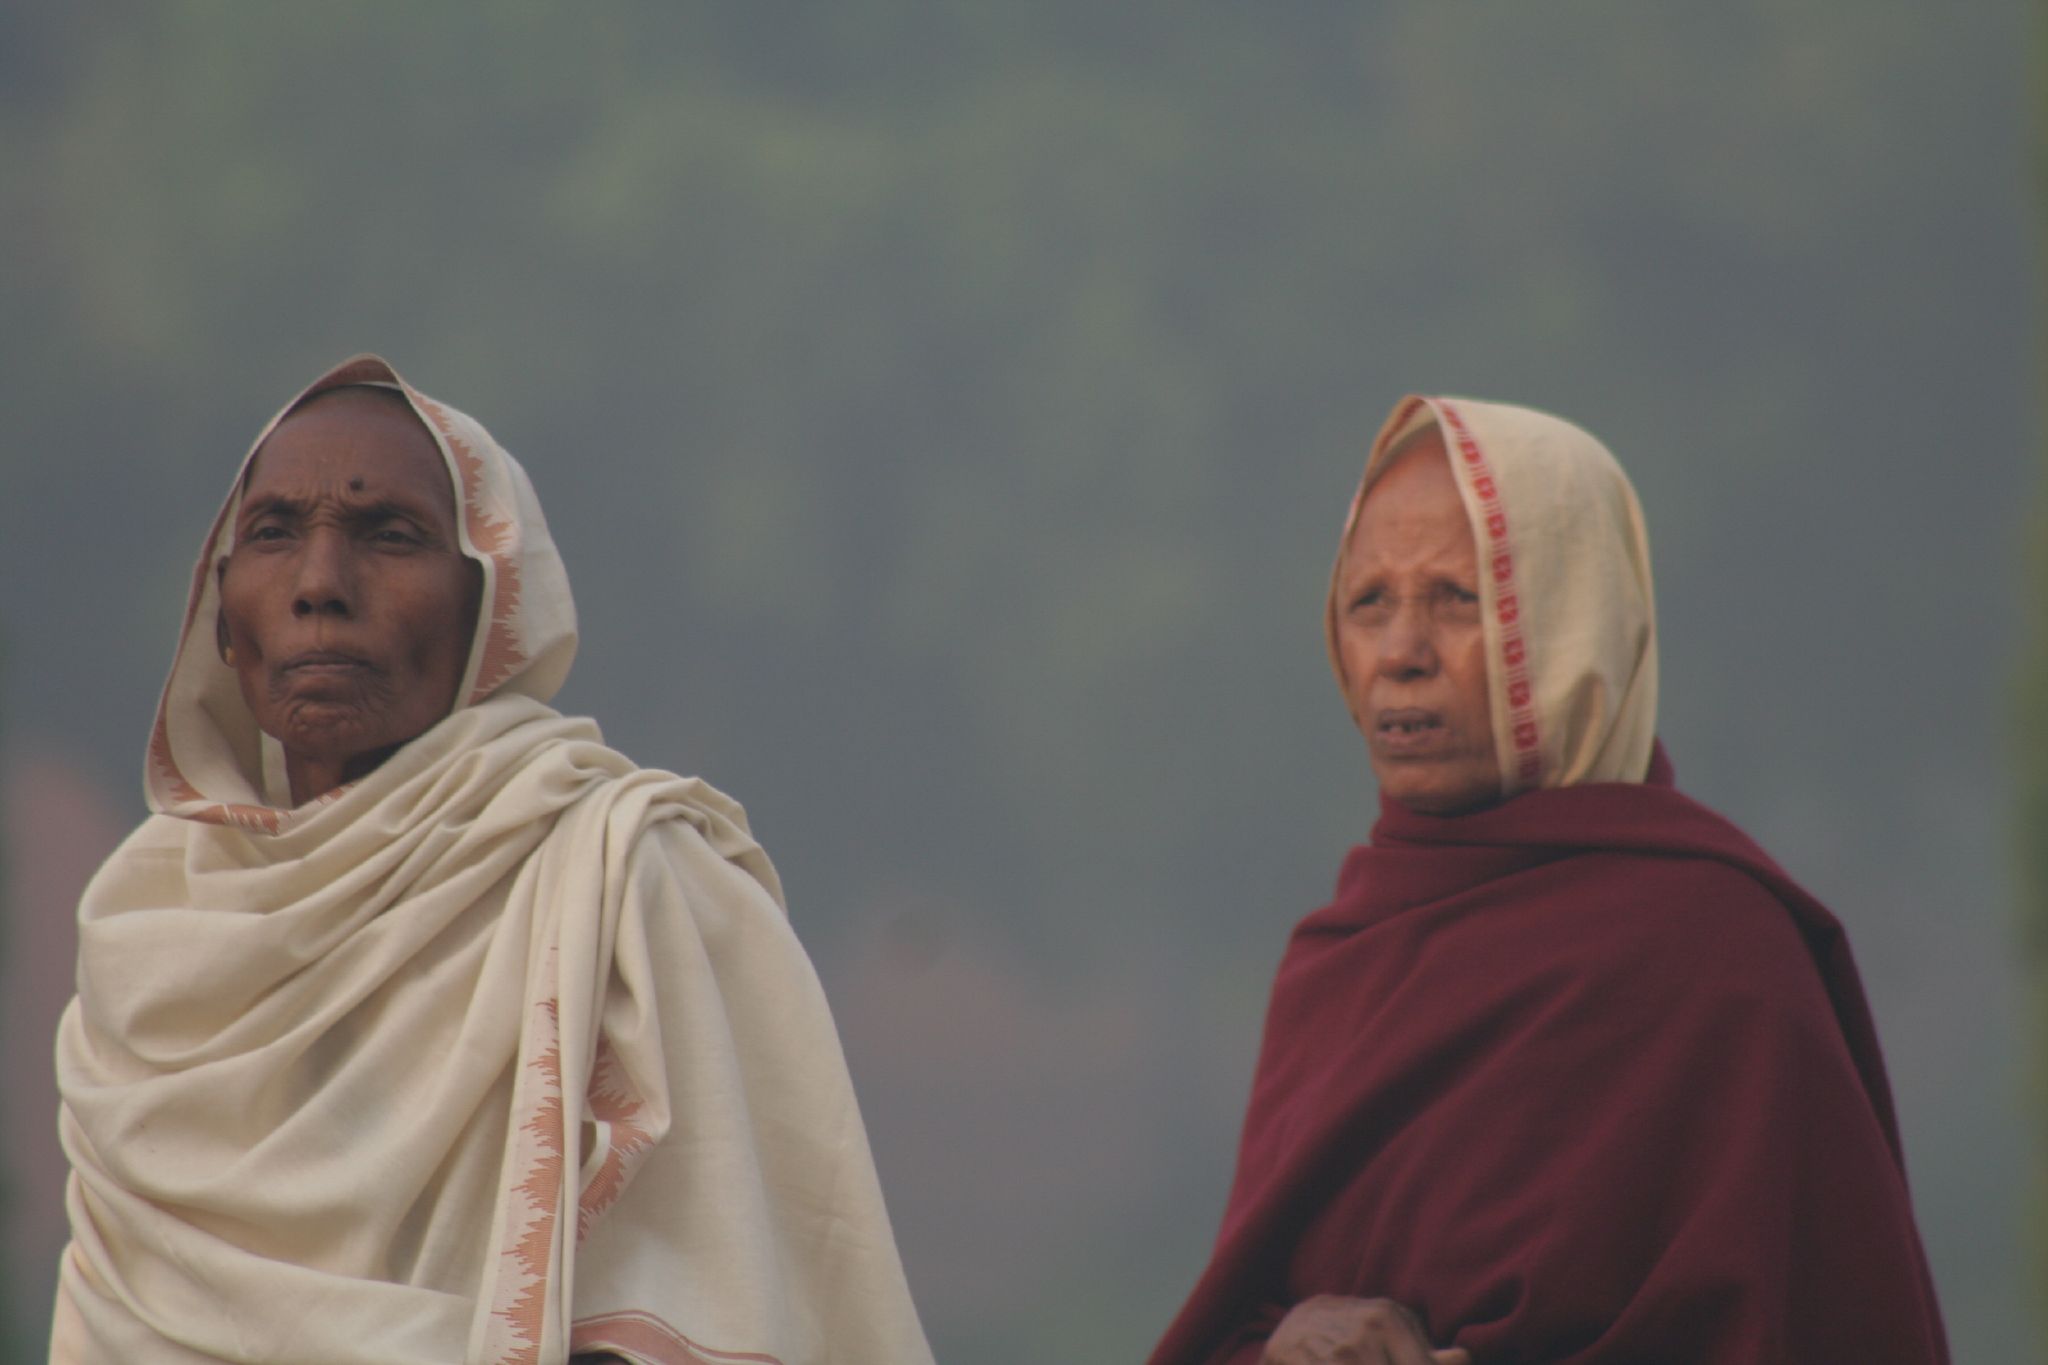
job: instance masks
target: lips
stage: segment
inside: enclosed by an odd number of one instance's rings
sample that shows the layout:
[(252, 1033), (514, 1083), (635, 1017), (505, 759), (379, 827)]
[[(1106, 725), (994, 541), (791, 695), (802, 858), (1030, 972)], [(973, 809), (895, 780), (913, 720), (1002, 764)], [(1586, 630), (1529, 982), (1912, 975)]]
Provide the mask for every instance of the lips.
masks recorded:
[(1373, 747), (1385, 756), (1393, 758), (1430, 756), (1447, 744), (1449, 732), (1441, 712), (1426, 708), (1405, 707), (1384, 709), (1374, 714), (1372, 734)]
[(288, 657), (280, 667), (280, 671), (287, 674), (316, 675), (369, 670), (372, 666), (366, 659), (345, 652), (329, 650), (312, 650)]

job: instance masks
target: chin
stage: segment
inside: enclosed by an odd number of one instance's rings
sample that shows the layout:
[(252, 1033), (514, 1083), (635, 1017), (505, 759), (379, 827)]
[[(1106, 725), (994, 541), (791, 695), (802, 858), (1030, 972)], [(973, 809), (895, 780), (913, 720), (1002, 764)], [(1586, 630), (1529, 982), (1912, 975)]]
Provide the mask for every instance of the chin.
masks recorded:
[(1396, 773), (1378, 777), (1381, 792), (1390, 800), (1415, 813), (1437, 816), (1452, 816), (1466, 814), (1497, 804), (1502, 798), (1498, 783), (1470, 779), (1462, 781), (1447, 776), (1436, 780), (1417, 780), (1416, 775)]
[(259, 725), (287, 746), (310, 752), (340, 751), (370, 743), (379, 727), (375, 717), (366, 716), (353, 707), (314, 704), (296, 706), (274, 721), (275, 730), (259, 721)]

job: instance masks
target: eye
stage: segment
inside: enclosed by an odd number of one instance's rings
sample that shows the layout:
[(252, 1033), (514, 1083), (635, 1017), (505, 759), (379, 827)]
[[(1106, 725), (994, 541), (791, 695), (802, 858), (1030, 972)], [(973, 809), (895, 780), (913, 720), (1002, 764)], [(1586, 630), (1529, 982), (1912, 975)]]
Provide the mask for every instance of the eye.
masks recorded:
[(1360, 626), (1371, 629), (1382, 628), (1391, 619), (1393, 612), (1393, 600), (1383, 586), (1373, 585), (1363, 590), (1354, 597), (1348, 609), (1348, 617)]
[(1435, 590), (1436, 608), (1442, 619), (1457, 623), (1469, 623), (1478, 619), (1480, 600), (1477, 593), (1458, 584), (1440, 584)]
[(242, 539), (246, 542), (258, 542), (282, 540), (287, 534), (282, 526), (272, 523), (261, 523), (245, 531)]

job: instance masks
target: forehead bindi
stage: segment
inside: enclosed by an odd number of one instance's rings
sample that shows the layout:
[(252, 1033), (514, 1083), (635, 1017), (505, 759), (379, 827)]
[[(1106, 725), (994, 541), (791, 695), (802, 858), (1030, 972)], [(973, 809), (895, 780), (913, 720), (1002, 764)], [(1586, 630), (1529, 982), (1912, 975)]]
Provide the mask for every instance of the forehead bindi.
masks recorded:
[(359, 502), (398, 501), (438, 516), (452, 527), (456, 511), (452, 485), (438, 446), (411, 411), (366, 395), (338, 394), (319, 400), (286, 418), (264, 442), (253, 461), (245, 485), (246, 505), (273, 500)]

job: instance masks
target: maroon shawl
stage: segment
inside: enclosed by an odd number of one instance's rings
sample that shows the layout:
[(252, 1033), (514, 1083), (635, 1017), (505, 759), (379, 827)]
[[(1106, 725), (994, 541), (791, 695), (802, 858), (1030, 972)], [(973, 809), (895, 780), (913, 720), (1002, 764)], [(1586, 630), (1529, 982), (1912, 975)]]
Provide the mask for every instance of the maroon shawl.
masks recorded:
[(1229, 1205), (1210, 1265), (1152, 1358), (1152, 1365), (1253, 1365), (1287, 1307), (1317, 1292), (1394, 1299), (1417, 1312), (1435, 1344), (1466, 1346), (1477, 1365), (1946, 1363), (1943, 1329), (1909, 1203), (1895, 1118), (1874, 1030), (1841, 925), (1738, 829), (1677, 791), (1660, 747), (1647, 783), (1538, 789), (1471, 816), (1427, 817), (1385, 804), (1371, 844), (1347, 856), (1333, 902), (1298, 925), (1278, 971)]

